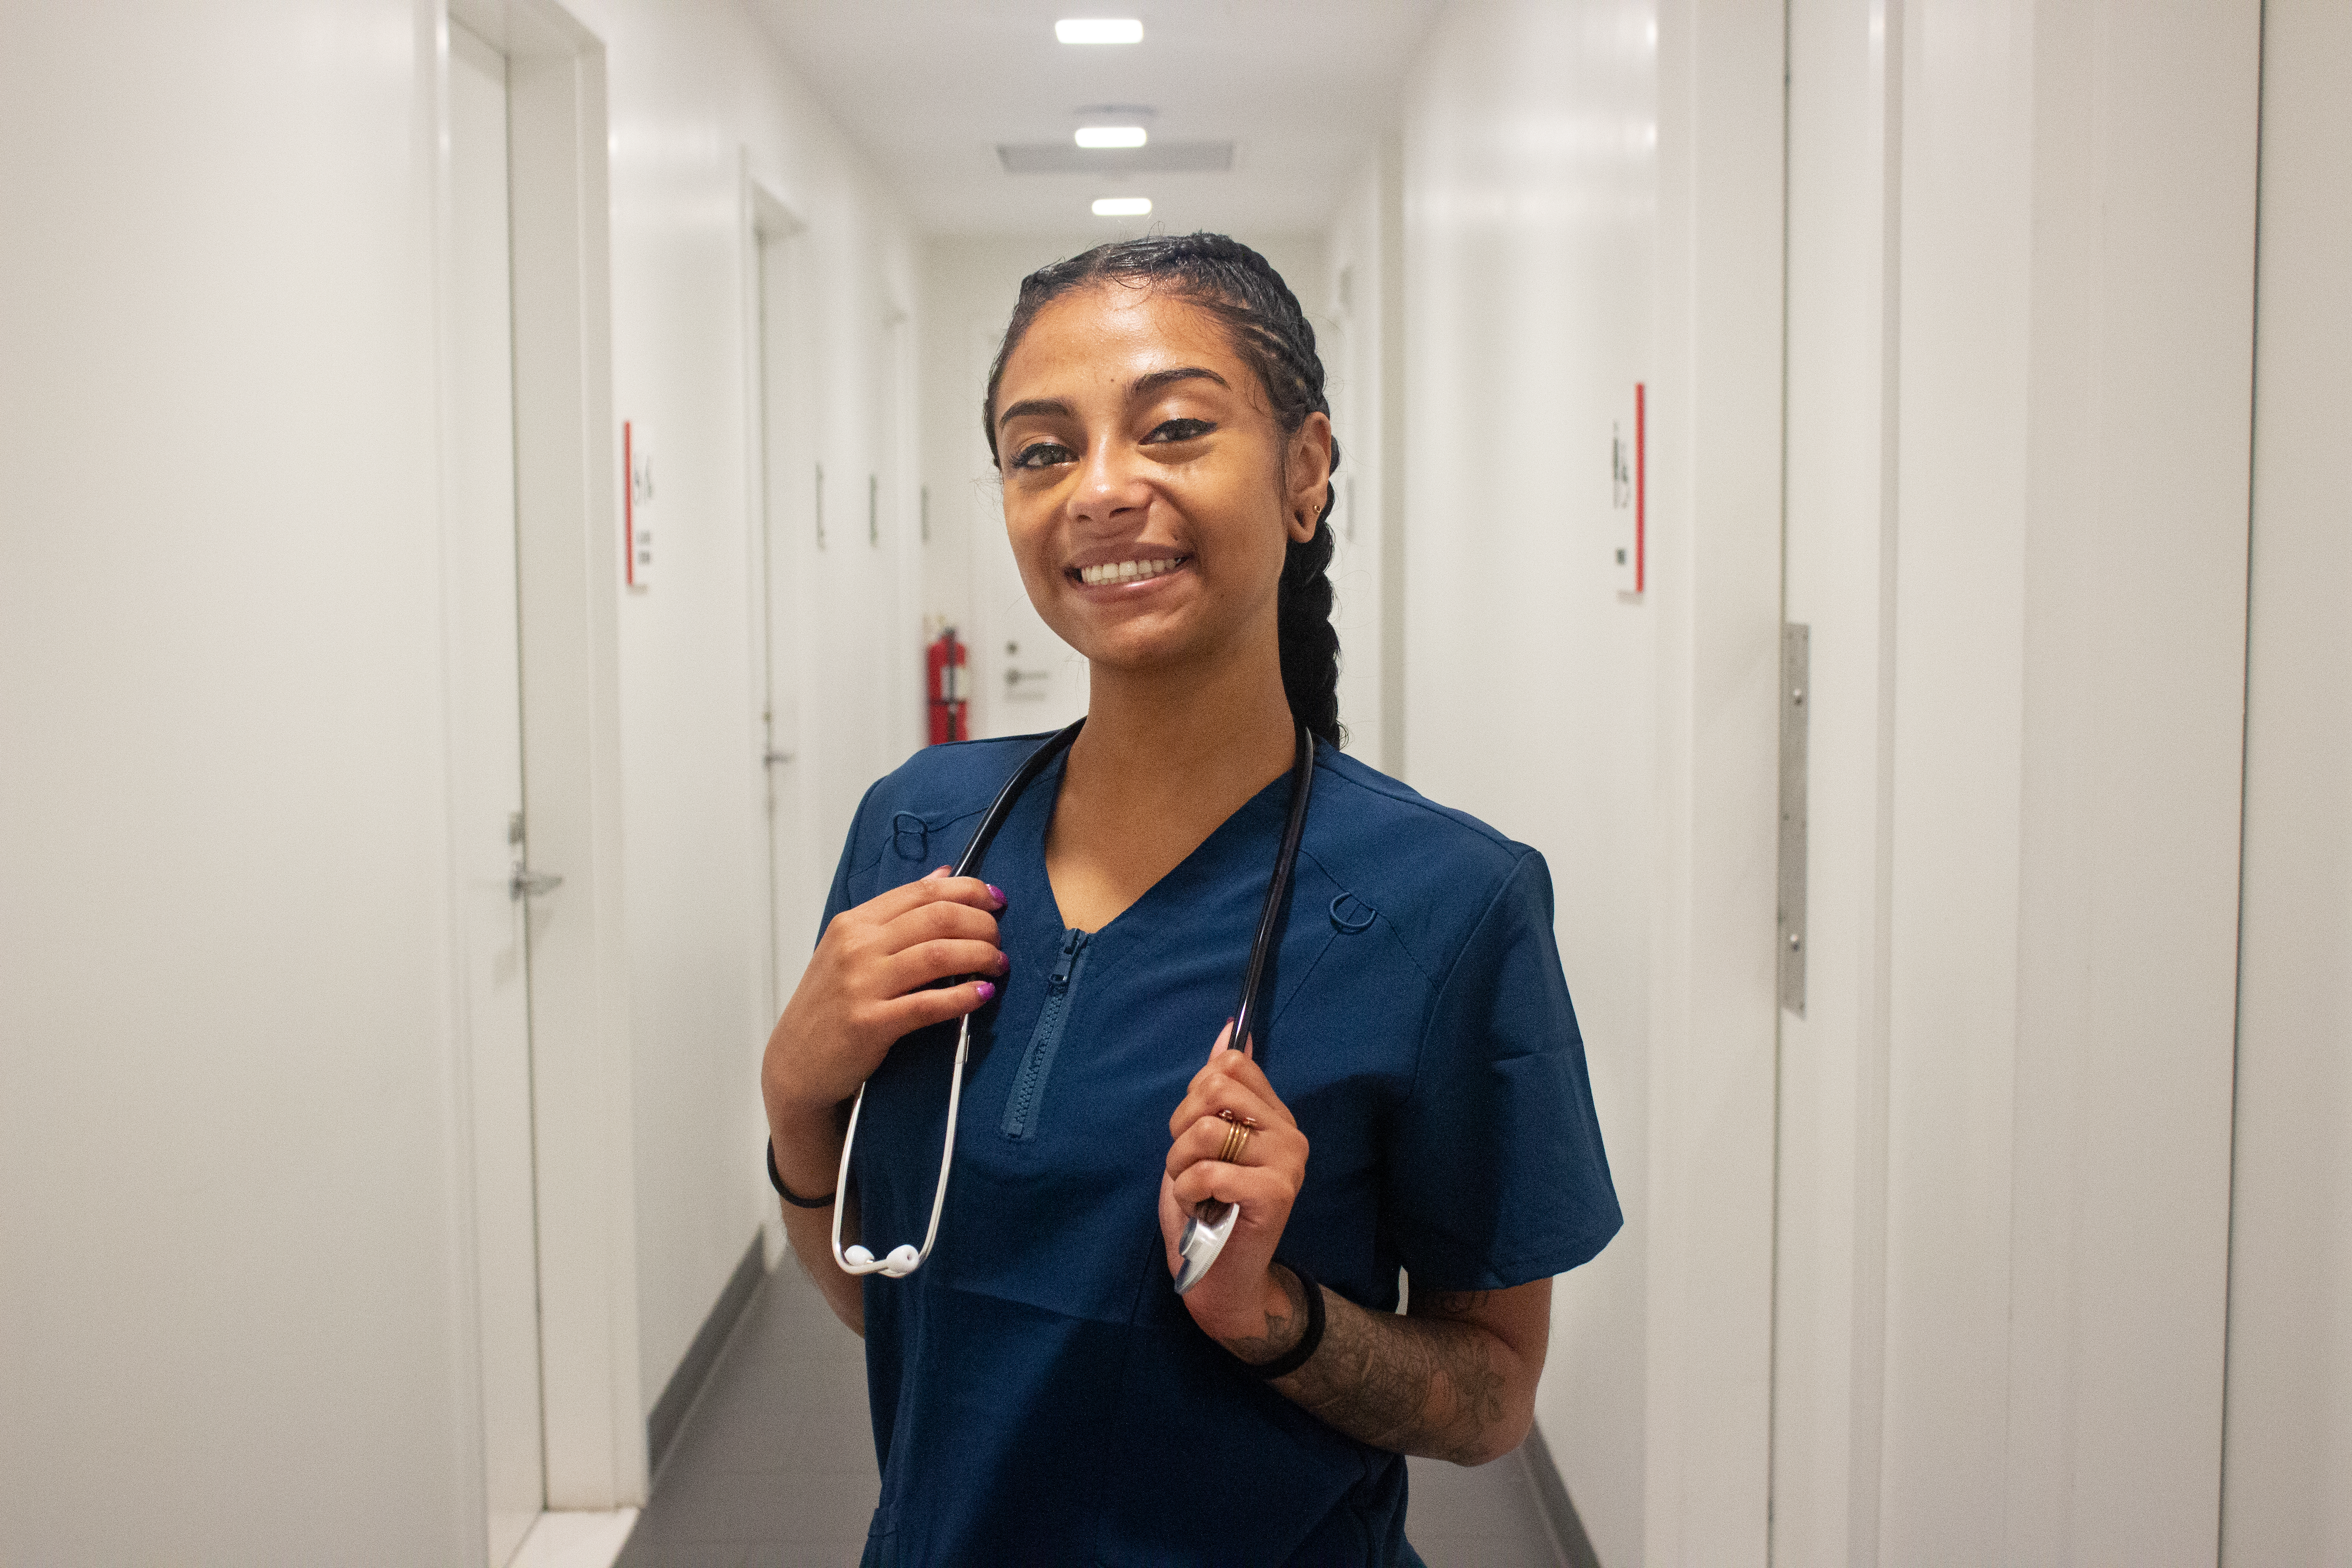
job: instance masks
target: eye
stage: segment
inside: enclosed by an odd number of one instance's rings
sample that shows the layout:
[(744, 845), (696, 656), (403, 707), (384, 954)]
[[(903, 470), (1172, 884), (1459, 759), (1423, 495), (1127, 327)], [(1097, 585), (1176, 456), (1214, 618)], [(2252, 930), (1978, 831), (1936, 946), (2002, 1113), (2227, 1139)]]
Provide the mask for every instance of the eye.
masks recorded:
[(1145, 438), (1147, 443), (1167, 443), (1194, 440), (1212, 433), (1217, 427), (1209, 422), (1192, 418), (1179, 418), (1167, 421), (1155, 427)]
[(1076, 455), (1066, 447), (1057, 443), (1043, 440), (1031, 443), (1020, 449), (1013, 457), (1011, 466), (1017, 469), (1036, 469), (1075, 461)]

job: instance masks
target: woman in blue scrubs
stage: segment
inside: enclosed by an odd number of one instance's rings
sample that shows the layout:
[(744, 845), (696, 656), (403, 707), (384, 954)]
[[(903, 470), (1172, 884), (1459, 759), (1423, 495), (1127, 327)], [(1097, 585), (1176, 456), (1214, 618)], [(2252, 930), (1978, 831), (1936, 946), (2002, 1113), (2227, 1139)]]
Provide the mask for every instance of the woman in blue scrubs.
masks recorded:
[[(946, 874), (1000, 789), (1042, 737), (929, 747), (868, 790), (842, 854), (819, 946), (768, 1045), (761, 1081), (791, 1242), (842, 1320), (864, 1335), (882, 1490), (865, 1559), (870, 1564), (1408, 1564), (1405, 1453), (1483, 1464), (1525, 1437), (1546, 1347), (1551, 1277), (1593, 1257), (1621, 1225), (1553, 932), (1550, 880), (1538, 853), (1340, 753), (1329, 580), (1334, 444), (1312, 332), (1289, 288), (1255, 251), (1205, 234), (1107, 245), (1026, 279), (986, 398), (1012, 547), (1039, 614), (1091, 664), (1088, 719), (1072, 747), (1022, 793), (974, 878)], [(1297, 723), (1318, 737), (1310, 808), (1254, 1052), (1223, 1031), (1283, 833)], [(829, 1250), (832, 1204), (877, 1253), (924, 1234), (935, 1186), (957, 1025), (970, 1013), (973, 1041), (944, 1214), (929, 1260), (905, 1280), (843, 1273)], [(1206, 1279), (1181, 1298), (1171, 1287), (1183, 1218), (1207, 1198), (1238, 1205), (1235, 1230)], [(848, 1194), (834, 1192), (847, 1101), (867, 1082)]]

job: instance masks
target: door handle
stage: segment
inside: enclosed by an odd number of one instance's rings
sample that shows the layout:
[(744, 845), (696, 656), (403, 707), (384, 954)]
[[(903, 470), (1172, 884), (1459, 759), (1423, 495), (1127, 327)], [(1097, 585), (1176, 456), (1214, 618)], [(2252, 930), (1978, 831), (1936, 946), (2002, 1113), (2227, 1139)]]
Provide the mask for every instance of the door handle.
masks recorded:
[(509, 884), (510, 898), (518, 901), (527, 897), (544, 895), (560, 887), (565, 880), (562, 874), (531, 872), (527, 865), (519, 863), (512, 868)]

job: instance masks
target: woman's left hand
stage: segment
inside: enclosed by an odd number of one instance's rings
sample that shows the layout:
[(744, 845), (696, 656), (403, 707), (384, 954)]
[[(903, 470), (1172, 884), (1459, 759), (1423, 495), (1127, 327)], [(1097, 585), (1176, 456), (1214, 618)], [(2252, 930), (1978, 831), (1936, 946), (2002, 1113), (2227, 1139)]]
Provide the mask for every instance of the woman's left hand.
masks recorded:
[[(1171, 1277), (1181, 1268), (1179, 1244), (1184, 1225), (1199, 1204), (1210, 1198), (1240, 1206), (1231, 1235), (1210, 1271), (1181, 1300), (1203, 1331), (1229, 1346), (1262, 1347), (1271, 1317), (1287, 1318), (1293, 1299), (1269, 1270), (1305, 1175), (1309, 1143), (1249, 1052), (1227, 1048), (1230, 1022), (1170, 1120), (1171, 1144), (1160, 1188), (1160, 1217)], [(1236, 1122), (1255, 1124), (1232, 1164), (1218, 1158)]]

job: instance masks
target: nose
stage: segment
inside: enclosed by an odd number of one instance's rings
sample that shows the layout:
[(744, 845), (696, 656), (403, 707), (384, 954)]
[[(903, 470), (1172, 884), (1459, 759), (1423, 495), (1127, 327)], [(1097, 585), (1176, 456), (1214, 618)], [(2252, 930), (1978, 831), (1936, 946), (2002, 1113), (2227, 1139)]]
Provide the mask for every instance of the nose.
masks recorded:
[(1148, 509), (1150, 496), (1129, 443), (1109, 436), (1089, 442), (1070, 505), (1075, 519), (1098, 525), (1133, 520), (1129, 515)]

